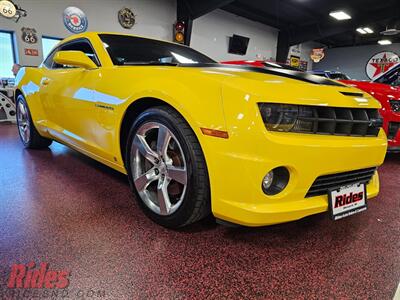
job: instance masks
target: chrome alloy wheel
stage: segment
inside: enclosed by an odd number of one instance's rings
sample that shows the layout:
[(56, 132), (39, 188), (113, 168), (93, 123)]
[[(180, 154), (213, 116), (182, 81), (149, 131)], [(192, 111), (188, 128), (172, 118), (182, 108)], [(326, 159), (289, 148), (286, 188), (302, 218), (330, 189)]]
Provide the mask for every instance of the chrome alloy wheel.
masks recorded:
[(17, 114), (18, 128), (21, 138), (25, 144), (29, 143), (30, 137), (30, 128), (28, 112), (26, 105), (21, 101), (19, 101), (18, 104)]
[(182, 148), (174, 134), (165, 126), (157, 122), (149, 122), (141, 125), (136, 132), (131, 149), (131, 170), (134, 184), (139, 195), (148, 208), (157, 214), (165, 216), (173, 214), (181, 205), (185, 196), (187, 185), (187, 169), (185, 157)]

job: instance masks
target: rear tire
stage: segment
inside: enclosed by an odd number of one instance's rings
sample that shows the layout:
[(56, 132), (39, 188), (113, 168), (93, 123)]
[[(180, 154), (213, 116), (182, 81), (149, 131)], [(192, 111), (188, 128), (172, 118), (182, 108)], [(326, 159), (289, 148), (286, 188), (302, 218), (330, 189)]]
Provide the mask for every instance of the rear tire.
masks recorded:
[(52, 140), (45, 138), (40, 135), (36, 129), (32, 120), (28, 105), (23, 95), (19, 95), (17, 98), (16, 105), (17, 123), (20, 139), (23, 144), (25, 148), (32, 149), (40, 149), (45, 148), (51, 145)]
[(172, 108), (161, 106), (148, 109), (140, 114), (132, 125), (128, 138), (126, 153), (126, 165), (130, 183), (140, 207), (149, 218), (160, 225), (170, 228), (178, 228), (198, 221), (210, 214), (210, 193), (208, 173), (203, 153), (199, 143), (193, 131), (183, 117)]

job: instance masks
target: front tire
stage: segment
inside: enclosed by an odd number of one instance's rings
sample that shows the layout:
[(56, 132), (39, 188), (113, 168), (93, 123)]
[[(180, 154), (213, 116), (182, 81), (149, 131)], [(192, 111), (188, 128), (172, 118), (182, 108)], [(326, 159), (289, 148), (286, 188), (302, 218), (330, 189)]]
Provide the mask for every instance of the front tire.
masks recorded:
[(38, 149), (45, 148), (51, 145), (52, 140), (43, 137), (39, 134), (34, 125), (32, 119), (27, 103), (23, 95), (19, 95), (17, 98), (16, 109), (18, 130), (21, 141), (25, 148), (34, 149)]
[(160, 225), (171, 228), (178, 228), (195, 222), (210, 214), (210, 194), (208, 174), (204, 156), (196, 136), (188, 124), (181, 115), (171, 108), (167, 107), (156, 107), (147, 110), (140, 114), (133, 124), (129, 133), (126, 152), (126, 160), (130, 183), (140, 206), (147, 216)]

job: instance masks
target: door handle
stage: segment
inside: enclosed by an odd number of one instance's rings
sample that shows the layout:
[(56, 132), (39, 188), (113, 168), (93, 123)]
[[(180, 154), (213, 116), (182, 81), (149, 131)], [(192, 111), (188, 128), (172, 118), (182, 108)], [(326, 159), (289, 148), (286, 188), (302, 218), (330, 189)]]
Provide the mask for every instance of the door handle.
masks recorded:
[(43, 80), (42, 78), (41, 85), (45, 86), (49, 84), (50, 83), (50, 79), (46, 78), (44, 78)]

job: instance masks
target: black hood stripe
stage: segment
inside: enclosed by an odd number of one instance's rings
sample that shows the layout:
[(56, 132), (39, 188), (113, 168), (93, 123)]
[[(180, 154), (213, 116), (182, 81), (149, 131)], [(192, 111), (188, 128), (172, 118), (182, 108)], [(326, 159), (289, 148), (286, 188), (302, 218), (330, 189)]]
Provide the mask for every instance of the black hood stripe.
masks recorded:
[(300, 71), (296, 71), (292, 70), (266, 67), (257, 67), (236, 65), (224, 64), (183, 64), (179, 67), (190, 67), (213, 68), (218, 68), (242, 70), (247, 71), (279, 76), (310, 83), (314, 84), (323, 85), (337, 86), (344, 87), (345, 85), (335, 81), (319, 76)]

